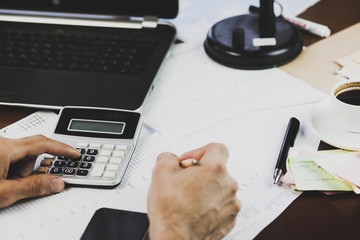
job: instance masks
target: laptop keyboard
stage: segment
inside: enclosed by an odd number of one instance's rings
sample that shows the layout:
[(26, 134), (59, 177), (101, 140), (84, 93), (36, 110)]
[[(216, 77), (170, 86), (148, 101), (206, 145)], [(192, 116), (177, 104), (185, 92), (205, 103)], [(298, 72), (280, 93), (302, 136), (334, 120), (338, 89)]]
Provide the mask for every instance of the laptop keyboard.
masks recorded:
[(62, 33), (54, 33), (23, 31), (0, 30), (0, 67), (16, 67), (46, 69), (56, 69), (76, 71), (111, 72), (129, 74), (137, 74), (142, 73), (156, 45), (156, 41), (151, 39), (141, 40), (117, 37), (111, 37), (83, 35), (73, 35)]

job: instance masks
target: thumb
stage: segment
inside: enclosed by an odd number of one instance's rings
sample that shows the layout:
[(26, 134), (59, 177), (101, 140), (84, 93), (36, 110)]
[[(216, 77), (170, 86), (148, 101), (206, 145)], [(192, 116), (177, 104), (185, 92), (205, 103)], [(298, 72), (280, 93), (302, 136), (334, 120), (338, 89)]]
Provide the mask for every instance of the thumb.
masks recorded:
[(8, 180), (6, 184), (9, 184), (8, 188), (12, 189), (9, 198), (13, 200), (9, 205), (21, 199), (36, 197), (44, 196), (63, 191), (65, 185), (62, 179), (59, 177), (51, 175), (43, 175), (33, 175), (28, 177), (22, 178), (15, 180)]

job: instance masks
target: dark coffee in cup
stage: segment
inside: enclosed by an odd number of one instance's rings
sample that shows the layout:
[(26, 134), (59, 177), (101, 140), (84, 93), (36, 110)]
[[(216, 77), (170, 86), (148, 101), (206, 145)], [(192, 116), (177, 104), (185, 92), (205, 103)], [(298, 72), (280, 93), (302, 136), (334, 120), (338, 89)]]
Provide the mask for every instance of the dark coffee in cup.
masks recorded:
[(335, 97), (338, 99), (343, 102), (348, 104), (360, 106), (360, 88), (355, 88), (357, 89), (350, 89), (346, 91), (340, 93)]
[(337, 124), (342, 128), (350, 132), (355, 132), (360, 134), (360, 81), (343, 81), (334, 85), (331, 91), (331, 111), (335, 120), (337, 120)]

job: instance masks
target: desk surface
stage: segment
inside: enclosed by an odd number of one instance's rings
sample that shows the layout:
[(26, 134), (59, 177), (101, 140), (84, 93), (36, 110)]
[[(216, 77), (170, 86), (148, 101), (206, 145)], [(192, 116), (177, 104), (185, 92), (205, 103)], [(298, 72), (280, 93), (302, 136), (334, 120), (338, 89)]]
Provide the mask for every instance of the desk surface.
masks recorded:
[[(273, 222), (258, 235), (255, 239), (341, 239), (353, 239), (358, 238), (358, 223), (360, 219), (360, 198), (353, 193), (331, 196), (326, 196), (321, 193), (315, 192), (305, 192), (296, 200)], [(333, 34), (360, 21), (360, 0), (322, 0), (299, 16), (300, 17), (329, 26)], [(34, 112), (35, 109), (8, 107), (1, 106), (0, 109), (0, 129)], [(305, 46), (307, 46), (322, 39), (307, 33), (302, 32)], [(320, 148), (327, 148), (330, 147), (321, 143)]]
[[(332, 196), (327, 196), (318, 192), (305, 192), (297, 199), (274, 221), (263, 230), (255, 239), (275, 239), (279, 240), (286, 239), (359, 239), (358, 232), (358, 224), (360, 220), (360, 197), (353, 193), (349, 193)], [(356, 0), (344, 0), (340, 1), (334, 0), (321, 0), (321, 1), (300, 15), (299, 17), (326, 25), (330, 28), (333, 34), (360, 21), (360, 1)], [(308, 33), (302, 32), (304, 45), (307, 46), (321, 39)], [(328, 149), (332, 147), (321, 143), (319, 149)]]

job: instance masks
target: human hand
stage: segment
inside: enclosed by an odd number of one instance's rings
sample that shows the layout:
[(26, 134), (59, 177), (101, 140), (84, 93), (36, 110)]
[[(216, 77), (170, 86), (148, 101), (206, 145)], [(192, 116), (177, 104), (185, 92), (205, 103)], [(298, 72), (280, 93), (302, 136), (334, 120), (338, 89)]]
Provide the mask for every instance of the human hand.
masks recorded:
[(0, 208), (6, 207), (21, 199), (43, 196), (60, 192), (64, 189), (64, 183), (60, 177), (46, 174), (40, 175), (31, 175), (36, 159), (39, 154), (46, 153), (57, 155), (64, 155), (73, 158), (79, 157), (80, 153), (75, 149), (63, 143), (53, 140), (41, 135), (34, 136), (18, 139), (14, 139), (0, 138)]
[[(179, 158), (171, 153), (163, 153), (158, 156), (156, 165), (152, 174), (152, 181), (148, 196), (148, 215), (150, 222), (150, 226), (149, 231), (151, 240), (168, 239), (219, 239), (226, 235), (234, 226), (237, 214), (241, 209), (240, 201), (236, 198), (237, 186), (237, 182), (227, 173), (226, 166), (226, 161), (228, 157), (228, 149), (222, 144), (211, 143), (203, 147), (184, 154)], [(195, 159), (199, 161), (199, 165), (186, 168), (179, 167), (179, 161), (187, 159)]]

